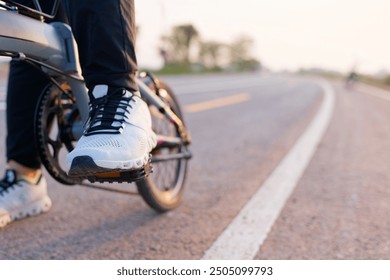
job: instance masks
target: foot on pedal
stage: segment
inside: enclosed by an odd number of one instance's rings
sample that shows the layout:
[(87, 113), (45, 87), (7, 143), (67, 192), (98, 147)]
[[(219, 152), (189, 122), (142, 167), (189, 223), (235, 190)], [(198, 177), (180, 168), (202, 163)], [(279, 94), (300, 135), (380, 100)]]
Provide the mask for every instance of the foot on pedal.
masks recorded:
[(148, 176), (152, 171), (151, 162), (150, 157), (146, 164), (142, 167), (138, 169), (125, 170), (121, 169), (110, 169), (97, 166), (93, 160), (93, 159), (88, 156), (81, 156), (75, 158), (72, 164), (72, 168), (70, 169), (69, 176), (76, 177), (83, 179), (88, 179), (92, 183), (98, 182), (103, 183), (111, 183), (115, 182), (120, 183), (125, 182), (130, 183), (141, 180)]
[(157, 139), (155, 134), (152, 129), (151, 116), (147, 103), (141, 98), (139, 92), (131, 92), (122, 88), (112, 88), (106, 85), (96, 85), (90, 93), (90, 106), (89, 117), (82, 136), (78, 141), (75, 147), (66, 157), (68, 172), (69, 176), (76, 177), (95, 177), (95, 174), (128, 171), (142, 169), (148, 162), (150, 153), (157, 143)]

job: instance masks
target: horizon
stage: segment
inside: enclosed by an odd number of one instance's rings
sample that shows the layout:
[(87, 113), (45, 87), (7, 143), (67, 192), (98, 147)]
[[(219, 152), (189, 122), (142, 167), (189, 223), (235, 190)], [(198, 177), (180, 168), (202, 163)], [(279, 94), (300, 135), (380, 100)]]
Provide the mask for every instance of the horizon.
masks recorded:
[(266, 1), (252, 0), (245, 0), (240, 2), (241, 7), (237, 7), (237, 1), (227, 0), (216, 0), (212, 2), (203, 0), (149, 0), (145, 1), (135, 0), (136, 6), (136, 20), (140, 28), (137, 44), (138, 61), (141, 67), (158, 68), (162, 63), (157, 51), (161, 35), (168, 33), (174, 25), (192, 23), (198, 30), (203, 39), (228, 42), (241, 35), (248, 35), (255, 40), (255, 50), (253, 54), (266, 67), (274, 71), (296, 71), (302, 68), (318, 68), (345, 73), (354, 68), (359, 72), (367, 74), (374, 74), (390, 71), (390, 40), (385, 32), (385, 27), (390, 26), (390, 18), (388, 14), (390, 3), (384, 0), (360, 1), (345, 0), (341, 1), (333, 0), (323, 1), (314, 3), (309, 0), (297, 0), (292, 3), (284, 0), (276, 0), (271, 3)]
[[(275, 72), (317, 68), (344, 73), (348, 72), (354, 69), (360, 73), (372, 75), (390, 74), (390, 39), (385, 28), (390, 25), (390, 18), (388, 14), (390, 7), (390, 1), (384, 0), (362, 0), (358, 1), (348, 0), (331, 0), (323, 1), (298, 0), (291, 2), (284, 0), (275, 0), (271, 2), (260, 0), (244, 0), (240, 2), (229, 0), (215, 0), (211, 1), (201, 0), (135, 0), (136, 8), (136, 22), (140, 29), (137, 40), (137, 56), (140, 67), (157, 70), (162, 64), (162, 60), (158, 53), (161, 36), (169, 33), (173, 26), (184, 24), (193, 24), (204, 40), (214, 40), (227, 44), (242, 35), (246, 35), (254, 39), (254, 50), (252, 54), (258, 60), (267, 68)], [(7, 60), (0, 57), (0, 62)]]

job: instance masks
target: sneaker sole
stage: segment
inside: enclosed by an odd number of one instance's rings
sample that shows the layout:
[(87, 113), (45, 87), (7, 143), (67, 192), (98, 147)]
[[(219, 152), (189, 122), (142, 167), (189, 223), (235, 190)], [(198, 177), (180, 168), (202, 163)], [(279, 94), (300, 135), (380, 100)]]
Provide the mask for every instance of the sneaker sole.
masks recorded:
[(37, 201), (31, 203), (20, 208), (15, 209), (4, 215), (0, 216), (0, 228), (2, 228), (13, 221), (21, 219), (38, 215), (49, 211), (52, 205), (51, 199), (47, 196), (46, 196), (41, 199)]
[(100, 161), (99, 160), (97, 164), (90, 156), (78, 156), (73, 159), (69, 170), (68, 175), (72, 177), (85, 177), (102, 173), (117, 172), (137, 170), (141, 169), (147, 164), (150, 159), (150, 155), (148, 155), (132, 161), (115, 162), (109, 161)]

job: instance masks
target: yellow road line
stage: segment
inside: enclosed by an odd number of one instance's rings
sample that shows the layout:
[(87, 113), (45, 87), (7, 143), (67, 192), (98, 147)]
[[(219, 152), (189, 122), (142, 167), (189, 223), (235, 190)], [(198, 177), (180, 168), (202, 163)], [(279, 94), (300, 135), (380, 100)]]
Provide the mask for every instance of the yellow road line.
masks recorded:
[(185, 106), (185, 111), (189, 113), (193, 113), (212, 109), (231, 105), (244, 102), (249, 100), (250, 99), (250, 95), (246, 93), (241, 93), (243, 94), (239, 94), (227, 97), (221, 98), (216, 99), (198, 103), (193, 104)]

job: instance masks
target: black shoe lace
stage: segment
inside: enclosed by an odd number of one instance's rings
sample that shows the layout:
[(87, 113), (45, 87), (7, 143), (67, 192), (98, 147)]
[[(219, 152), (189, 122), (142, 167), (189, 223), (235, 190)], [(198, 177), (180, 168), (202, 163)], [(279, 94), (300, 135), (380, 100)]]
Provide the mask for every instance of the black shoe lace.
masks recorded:
[(10, 186), (11, 185), (7, 183), (9, 182), (0, 181), (0, 196), (3, 196), (3, 192), (4, 194)]
[(4, 178), (0, 181), (0, 196), (3, 196), (4, 194), (4, 193), (8, 192), (9, 189), (14, 187), (14, 182), (9, 182), (6, 177)]
[(126, 118), (126, 113), (130, 114), (129, 108), (132, 108), (130, 102), (133, 98), (134, 95), (127, 97), (125, 95), (127, 92), (123, 89), (118, 89), (109, 93), (105, 96), (98, 98), (92, 98), (90, 105), (89, 119), (88, 119), (84, 135), (88, 136), (95, 134), (119, 134), (123, 128), (123, 124)]

